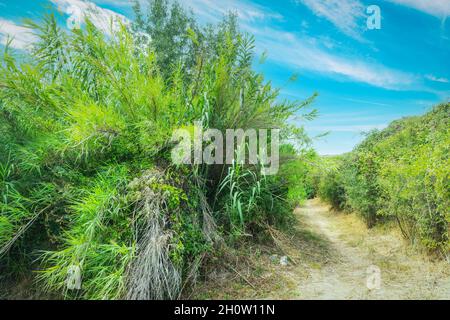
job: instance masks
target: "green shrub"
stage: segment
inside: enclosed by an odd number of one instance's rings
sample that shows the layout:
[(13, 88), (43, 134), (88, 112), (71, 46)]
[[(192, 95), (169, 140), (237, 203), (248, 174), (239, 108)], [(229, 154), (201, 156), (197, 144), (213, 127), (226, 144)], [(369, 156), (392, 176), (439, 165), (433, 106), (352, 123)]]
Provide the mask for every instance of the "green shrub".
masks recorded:
[(450, 138), (450, 103), (445, 103), (435, 107), (424, 116), (407, 118), (395, 121), (385, 130), (372, 132), (366, 138), (354, 151), (342, 158), (337, 170), (326, 171), (321, 175), (319, 193), (323, 199), (329, 202), (336, 208), (347, 208), (361, 215), (369, 227), (385, 220), (395, 220), (405, 237), (414, 243), (419, 243), (428, 250), (448, 256), (449, 248), (449, 214), (450, 210), (449, 193), (450, 162), (449, 158)]
[[(30, 55), (18, 60), (7, 46), (1, 61), (0, 74), (0, 213), (0, 253), (5, 261), (22, 261), (21, 257), (33, 258), (40, 255), (39, 285), (69, 298), (108, 299), (150, 299), (177, 298), (192, 274), (196, 273), (202, 259), (220, 239), (248, 233), (258, 233), (265, 224), (280, 224), (292, 215), (287, 201), (289, 188), (276, 177), (262, 176), (259, 165), (243, 166), (172, 165), (169, 158), (172, 132), (200, 121), (204, 128), (230, 129), (241, 128), (277, 128), (290, 131), (287, 120), (312, 101), (299, 102), (279, 101), (278, 91), (252, 70), (254, 39), (238, 31), (235, 18), (229, 17), (219, 27), (191, 28), (186, 39), (183, 28), (176, 28), (167, 43), (156, 38), (165, 34), (156, 33), (154, 44), (142, 45), (142, 33), (133, 33), (124, 26), (111, 37), (106, 37), (88, 21), (83, 29), (68, 34), (58, 28), (55, 18), (49, 15), (42, 23), (27, 22), (39, 39)], [(67, 274), (74, 265), (82, 271), (82, 290), (67, 290)], [(170, 30), (170, 16), (155, 7), (151, 14), (158, 14)], [(183, 54), (173, 65), (164, 65), (164, 60)], [(185, 48), (177, 51), (177, 36), (183, 36)], [(178, 5), (174, 11), (182, 21), (183, 13)], [(29, 228), (36, 225), (42, 226), (38, 229)]]
[(319, 189), (319, 196), (324, 200), (330, 203), (333, 209), (340, 210), (344, 208), (345, 202), (345, 190), (340, 180), (341, 179), (340, 174), (333, 170), (326, 173), (323, 177), (320, 182)]

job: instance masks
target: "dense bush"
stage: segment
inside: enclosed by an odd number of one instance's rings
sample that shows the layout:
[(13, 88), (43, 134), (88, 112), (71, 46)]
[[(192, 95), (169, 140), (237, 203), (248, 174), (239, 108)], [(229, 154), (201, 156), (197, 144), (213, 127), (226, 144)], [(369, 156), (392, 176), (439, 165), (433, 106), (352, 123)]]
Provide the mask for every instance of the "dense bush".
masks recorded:
[(446, 103), (436, 107), (425, 116), (412, 118), (393, 124), (395, 132), (386, 137), (378, 146), (379, 150), (384, 150), (385, 156), (380, 171), (379, 182), (382, 194), (388, 205), (380, 213), (386, 216), (395, 218), (398, 222), (404, 235), (413, 241), (418, 240), (429, 249), (438, 249), (449, 252), (450, 196), (450, 104)]
[(318, 162), (319, 157), (315, 151), (308, 144), (298, 150), (297, 150), (291, 145), (281, 146), (282, 156), (289, 158), (281, 168), (278, 176), (288, 187), (288, 197), (287, 199), (292, 207), (302, 205), (306, 199), (313, 199), (316, 195), (316, 188), (314, 179), (317, 177), (315, 164)]
[[(217, 27), (185, 29), (190, 17), (175, 5), (170, 12), (166, 1), (157, 1), (146, 21), (141, 15), (133, 33), (124, 26), (111, 37), (106, 37), (88, 21), (83, 29), (68, 34), (60, 29), (51, 15), (41, 23), (27, 22), (39, 39), (31, 54), (17, 59), (7, 47), (1, 60), (0, 84), (0, 267), (3, 275), (17, 271), (18, 260), (26, 268), (38, 261), (40, 286), (71, 298), (112, 299), (116, 298), (145, 299), (177, 298), (181, 290), (197, 271), (203, 256), (217, 244), (243, 234), (256, 233), (266, 224), (278, 224), (290, 218), (292, 204), (287, 201), (289, 191), (295, 184), (277, 177), (264, 176), (258, 165), (175, 165), (170, 162), (171, 136), (175, 129), (192, 127), (194, 121), (200, 121), (203, 127), (224, 130), (228, 128), (278, 128), (288, 132), (287, 119), (312, 102), (279, 102), (277, 91), (250, 67), (253, 61), (253, 39), (238, 32), (235, 18), (230, 17)], [(74, 266), (82, 269), (82, 290), (67, 290), (66, 279)], [(171, 30), (170, 34), (157, 32), (145, 23), (155, 23)], [(152, 41), (143, 44), (144, 31), (152, 34)], [(176, 49), (178, 36), (183, 37), (183, 50)]]
[(418, 242), (429, 250), (449, 254), (450, 194), (450, 160), (449, 156), (450, 140), (450, 103), (445, 103), (437, 106), (431, 111), (423, 116), (407, 118), (393, 122), (386, 130), (372, 132), (353, 152), (342, 157), (338, 170), (325, 171), (321, 178), (319, 194), (335, 206), (348, 208), (360, 213), (369, 226), (386, 219), (396, 220), (404, 236), (413, 242)]
[(340, 210), (344, 209), (345, 203), (345, 191), (343, 185), (343, 175), (337, 170), (340, 170), (341, 159), (338, 157), (327, 157), (322, 160), (321, 164), (320, 174), (320, 178), (317, 184), (317, 195), (323, 200), (331, 204), (332, 208), (335, 210)]

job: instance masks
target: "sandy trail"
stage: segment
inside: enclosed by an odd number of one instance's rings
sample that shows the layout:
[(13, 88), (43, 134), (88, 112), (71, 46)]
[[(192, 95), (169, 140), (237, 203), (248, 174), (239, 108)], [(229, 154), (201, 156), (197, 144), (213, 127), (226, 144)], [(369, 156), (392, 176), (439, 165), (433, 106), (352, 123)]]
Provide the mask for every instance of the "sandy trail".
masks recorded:
[[(328, 208), (316, 200), (309, 200), (305, 206), (296, 210), (296, 215), (300, 222), (313, 232), (324, 238), (328, 241), (331, 253), (337, 258), (317, 268), (309, 268), (307, 277), (298, 281), (298, 295), (292, 299), (450, 299), (450, 265), (446, 262), (432, 262), (427, 258), (414, 252), (399, 236), (390, 230), (367, 230), (356, 216), (337, 213), (331, 213)], [(380, 286), (377, 285), (377, 270), (380, 271)], [(369, 278), (369, 287), (367, 283)]]
[[(196, 291), (195, 299), (316, 299), (329, 299), (333, 300), (356, 299), (450, 299), (450, 264), (446, 261), (433, 261), (404, 240), (395, 225), (380, 225), (369, 230), (357, 215), (329, 211), (327, 206), (317, 200), (308, 200), (305, 205), (294, 211), (297, 222), (291, 230), (285, 232), (273, 230), (274, 245), (267, 246), (254, 244), (240, 249), (233, 256), (238, 261), (235, 265), (239, 273), (226, 269), (217, 271), (214, 267), (207, 279)], [(279, 260), (284, 255), (290, 259), (288, 265), (282, 265)], [(377, 281), (367, 281), (376, 279), (376, 270), (380, 272), (380, 282), (377, 288)]]

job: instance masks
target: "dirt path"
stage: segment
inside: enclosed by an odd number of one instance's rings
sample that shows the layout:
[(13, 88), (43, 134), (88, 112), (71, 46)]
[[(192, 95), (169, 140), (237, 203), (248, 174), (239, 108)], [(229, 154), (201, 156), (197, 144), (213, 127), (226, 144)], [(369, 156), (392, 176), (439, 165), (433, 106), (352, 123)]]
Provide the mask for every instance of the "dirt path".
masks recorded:
[[(223, 262), (213, 266), (207, 280), (198, 287), (193, 297), (199, 299), (379, 299), (450, 299), (450, 264), (446, 261), (431, 261), (427, 255), (421, 254), (401, 237), (396, 226), (381, 225), (369, 230), (357, 215), (332, 212), (318, 200), (311, 200), (295, 211), (296, 222), (294, 228), (285, 231), (269, 230), (274, 243), (269, 245), (251, 243), (229, 254), (229, 263), (233, 263), (234, 269), (223, 268)], [(288, 256), (290, 260), (286, 266), (281, 263), (282, 256)], [(379, 271), (379, 287), (376, 280)]]
[[(394, 230), (378, 229), (368, 230), (356, 216), (336, 213), (331, 213), (328, 208), (316, 200), (307, 201), (305, 206), (296, 210), (296, 216), (307, 228), (326, 239), (329, 243), (331, 252), (335, 259), (317, 268), (309, 268), (309, 273), (307, 277), (298, 281), (299, 295), (291, 298), (298, 299), (450, 299), (450, 265), (446, 262), (431, 262), (424, 256), (418, 254), (408, 246)], [(380, 279), (379, 286), (376, 279)], [(379, 270), (381, 276), (377, 276)]]

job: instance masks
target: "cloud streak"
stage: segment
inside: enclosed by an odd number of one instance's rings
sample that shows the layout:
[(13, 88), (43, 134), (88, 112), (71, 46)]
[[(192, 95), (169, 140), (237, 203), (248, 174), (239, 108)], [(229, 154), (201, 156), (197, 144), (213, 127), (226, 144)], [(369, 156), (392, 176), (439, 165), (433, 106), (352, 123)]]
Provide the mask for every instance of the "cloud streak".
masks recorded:
[(342, 32), (347, 35), (360, 41), (364, 41), (360, 34), (366, 24), (361, 21), (365, 18), (365, 13), (366, 7), (358, 0), (297, 0), (297, 3), (301, 3), (306, 6), (317, 16), (326, 19)]
[(388, 1), (397, 4), (409, 7), (423, 12), (436, 17), (444, 19), (450, 15), (450, 0), (386, 0)]
[[(89, 1), (79, 0), (49, 0), (61, 11), (81, 23), (88, 17), (96, 27), (107, 35), (112, 35), (119, 27), (120, 23), (128, 25), (129, 21), (126, 17), (111, 10), (102, 8)], [(33, 42), (37, 41), (37, 37), (33, 35), (30, 29), (19, 25), (12, 21), (0, 18), (0, 43), (6, 46), (8, 39), (12, 39), (11, 47), (22, 50), (27, 50)]]
[(129, 21), (126, 17), (111, 10), (102, 8), (89, 1), (79, 0), (49, 0), (56, 5), (58, 9), (68, 15), (77, 22), (82, 23), (87, 18), (100, 30), (106, 34), (111, 35), (116, 31), (117, 31), (121, 23), (128, 25)]
[(187, 7), (192, 9), (195, 14), (200, 16), (208, 22), (217, 22), (225, 15), (226, 15), (231, 11), (237, 14), (240, 21), (245, 23), (268, 20), (282, 20), (283, 16), (267, 8), (255, 4), (251, 4), (245, 1), (231, 0), (224, 1), (210, 0), (191, 0), (183, 4)]
[(12, 39), (11, 46), (16, 49), (26, 50), (32, 42), (36, 41), (36, 37), (31, 32), (31, 30), (25, 27), (18, 25), (12, 21), (0, 18), (0, 44), (6, 45), (9, 39)]
[(326, 131), (335, 132), (350, 132), (357, 133), (368, 132), (375, 129), (381, 130), (386, 128), (388, 124), (377, 124), (375, 125), (335, 125), (325, 126), (327, 125), (319, 126), (305, 126), (305, 127), (308, 131), (319, 132), (328, 132)]
[(449, 83), (450, 81), (449, 79), (442, 77), (437, 77), (433, 75), (427, 75), (424, 77), (428, 80), (436, 82), (445, 83)]
[[(290, 66), (295, 68), (314, 72), (343, 81), (354, 81), (386, 89), (401, 90), (412, 87), (417, 80), (413, 75), (389, 68), (377, 63), (365, 62), (357, 57), (334, 54), (329, 51), (330, 47), (326, 42), (316, 38), (301, 37), (293, 33), (275, 30), (277, 29), (267, 26), (266, 22), (273, 19), (282, 20), (282, 16), (265, 7), (242, 1), (235, 1), (191, 0), (187, 6), (192, 8), (195, 14), (199, 15), (206, 22), (216, 22), (231, 10), (235, 10), (239, 16), (242, 29), (256, 36), (258, 50), (268, 50), (270, 60)], [(344, 32), (358, 39), (359, 35), (353, 31), (357, 26), (357, 20), (364, 16), (365, 8), (359, 0), (297, 0), (305, 4), (318, 15), (322, 16), (329, 20)]]
[(258, 44), (270, 52), (269, 58), (283, 64), (287, 64), (303, 70), (307, 70), (315, 72), (342, 80), (349, 80), (363, 83), (382, 88), (396, 90), (401, 90), (409, 88), (414, 85), (417, 79), (413, 75), (389, 68), (377, 63), (364, 62), (356, 57), (333, 54), (328, 51), (315, 41), (307, 38), (301, 38), (289, 32), (280, 32), (270, 28), (252, 30), (257, 37)]

